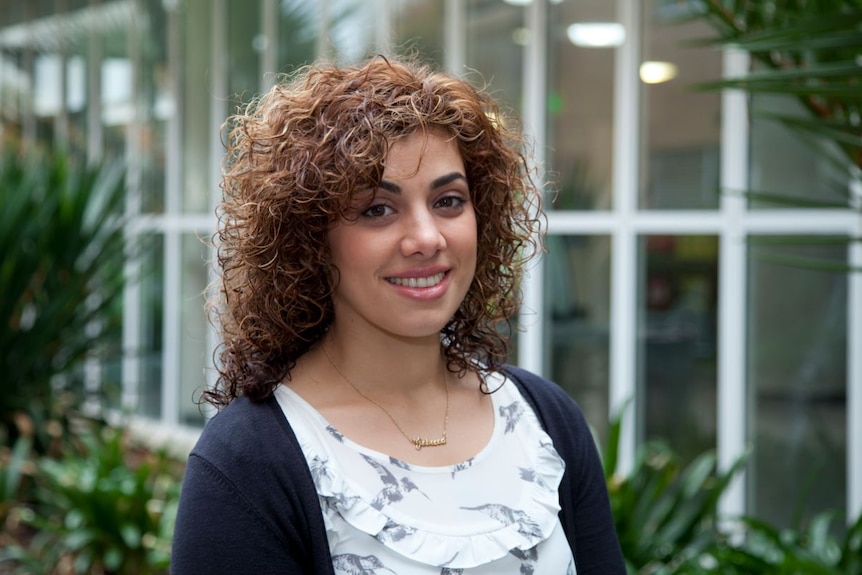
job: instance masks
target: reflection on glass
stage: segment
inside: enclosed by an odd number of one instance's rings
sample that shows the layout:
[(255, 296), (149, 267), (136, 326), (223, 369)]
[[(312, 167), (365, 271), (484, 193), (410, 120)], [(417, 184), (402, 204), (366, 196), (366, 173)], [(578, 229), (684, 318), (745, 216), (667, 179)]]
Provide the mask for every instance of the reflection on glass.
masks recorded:
[(696, 84), (721, 79), (721, 50), (694, 48), (684, 46), (686, 41), (708, 37), (714, 33), (701, 19), (681, 23), (677, 21), (693, 3), (668, 2), (660, 0), (646, 0), (644, 4), (643, 57), (640, 69), (645, 150), (643, 154), (639, 206), (644, 209), (716, 209), (719, 202), (719, 162), (721, 101), (719, 92), (695, 92), (691, 87)]
[(639, 238), (639, 266), (638, 353), (639, 379), (638, 392), (643, 404), (643, 440), (663, 440), (686, 460), (691, 460), (704, 451), (716, 448), (717, 327), (718, 239), (714, 236), (687, 236), (653, 235)]
[(589, 422), (599, 434), (602, 439), (606, 439), (609, 408), (609, 349), (610, 295), (610, 238), (606, 236), (552, 236), (547, 237), (548, 252), (545, 267), (545, 312), (548, 329), (546, 336), (550, 377), (564, 388), (581, 406)]
[(161, 415), (163, 343), (164, 259), (163, 237), (159, 235), (148, 235), (141, 240), (146, 248), (141, 255), (139, 288), (140, 298), (140, 321), (139, 334), (140, 348), (132, 352), (138, 354), (140, 368), (137, 413), (158, 419)]
[(553, 3), (549, 4), (547, 133), (549, 152), (549, 170), (559, 192), (549, 204), (551, 209), (570, 210), (610, 209), (612, 205), (612, 175), (614, 64), (615, 54), (614, 43), (624, 31), (616, 23), (616, 3), (603, 0)]
[(516, 113), (520, 111), (522, 100), (523, 44), (527, 42), (523, 7), (510, 5), (504, 2), (490, 2), (483, 0), (467, 0), (466, 15), (466, 53), (465, 62), (468, 69), (481, 71), (481, 78), (467, 78), (473, 81), (485, 83), (498, 99)]
[[(831, 162), (826, 155), (815, 151), (814, 142), (807, 133), (794, 132), (778, 121), (763, 117), (763, 113), (803, 117), (811, 116), (796, 100), (786, 97), (767, 95), (756, 95), (752, 97), (751, 132), (751, 189), (759, 192), (799, 198), (805, 201), (813, 200), (839, 203), (845, 206), (849, 195), (849, 178), (845, 169), (841, 169)], [(793, 208), (793, 204), (759, 202), (752, 202), (752, 208)], [(825, 148), (840, 158), (840, 165), (844, 165), (846, 158), (837, 151), (833, 143)]]
[(813, 258), (844, 263), (848, 254), (845, 246), (807, 246), (759, 247), (755, 244), (749, 247), (748, 382), (753, 395), (753, 405), (751, 437), (754, 443), (751, 503), (757, 516), (781, 525), (795, 525), (800, 511), (806, 518), (826, 509), (843, 509), (846, 497), (847, 334), (847, 276), (840, 273), (830, 273), (770, 262), (770, 255)]
[(438, 68), (442, 68), (444, 63), (443, 49), (444, 11), (444, 3), (437, 0), (397, 0), (395, 4), (394, 33), (393, 43), (396, 53), (407, 52), (417, 54), (422, 61), (435, 64)]
[(207, 333), (208, 323), (204, 309), (203, 295), (208, 284), (207, 263), (210, 256), (207, 246), (196, 234), (185, 234), (182, 239), (182, 283), (180, 301), (181, 324), (180, 343), (181, 368), (179, 397), (180, 421), (185, 424), (198, 425), (203, 424), (203, 416), (196, 401), (206, 386), (204, 367), (210, 363), (207, 345)]

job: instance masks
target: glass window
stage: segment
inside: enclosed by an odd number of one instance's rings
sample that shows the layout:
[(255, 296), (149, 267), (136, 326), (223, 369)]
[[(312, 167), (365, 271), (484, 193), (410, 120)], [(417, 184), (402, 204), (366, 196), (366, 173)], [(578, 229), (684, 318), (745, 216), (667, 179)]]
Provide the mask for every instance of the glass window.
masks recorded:
[(438, 68), (442, 68), (444, 64), (444, 13), (445, 3), (438, 0), (396, 0), (395, 7), (393, 43), (396, 53), (407, 52), (417, 54), (423, 61), (435, 64)]
[(305, 0), (282, 0), (279, 4), (279, 44), (278, 51), (279, 59), (278, 64), (280, 72), (289, 72), (304, 64), (314, 61), (320, 21), (320, 2), (309, 2)]
[[(835, 202), (846, 207), (850, 193), (848, 189), (850, 182), (847, 170), (836, 167), (845, 165), (847, 158), (840, 153), (834, 145), (824, 148), (832, 151), (828, 156), (814, 150), (824, 142), (817, 142), (808, 134), (794, 131), (774, 119), (766, 118), (763, 114), (774, 115), (778, 114), (793, 117), (806, 117), (810, 115), (797, 100), (787, 97), (768, 95), (754, 95), (751, 100), (751, 189), (756, 192), (792, 198), (799, 198), (803, 202), (814, 201)], [(751, 205), (755, 208), (805, 207), (800, 205), (754, 200)], [(839, 158), (839, 164), (832, 163), (831, 157)]]
[(638, 372), (642, 439), (646, 440), (663, 439), (685, 460), (691, 460), (704, 451), (716, 448), (717, 332), (718, 239), (714, 236), (652, 235), (639, 238)]
[(467, 79), (485, 83), (498, 99), (510, 107), (514, 113), (520, 113), (522, 100), (523, 45), (528, 41), (524, 18), (524, 7), (516, 6), (497, 0), (468, 0), (466, 11), (466, 53), (465, 62), (468, 69), (477, 70), (481, 78), (471, 77)]
[(658, 0), (644, 1), (643, 56), (640, 69), (644, 141), (640, 188), (640, 207), (646, 209), (716, 209), (719, 201), (719, 165), (721, 98), (718, 91), (700, 92), (692, 90), (693, 85), (721, 79), (722, 74), (722, 56), (720, 50), (691, 48), (684, 45), (686, 41), (714, 36), (714, 32), (699, 18), (681, 24), (678, 20), (693, 3), (677, 3)]
[(207, 262), (210, 258), (209, 249), (199, 236), (192, 234), (185, 234), (182, 238), (182, 266), (180, 311), (182, 318), (180, 339), (180, 387), (179, 391), (180, 423), (198, 425), (203, 424), (203, 416), (197, 402), (206, 384), (204, 366), (210, 364), (211, 360), (207, 339), (208, 323), (204, 308), (204, 295), (208, 283)]
[[(69, 54), (66, 65), (66, 106), (69, 122), (68, 145), (69, 151), (82, 153), (87, 147), (87, 121), (88, 79), (87, 74), (88, 66), (86, 54), (82, 49), (81, 53)], [(125, 140), (116, 141), (116, 133), (112, 133), (111, 143), (107, 146), (109, 150), (116, 143), (119, 147), (120, 155), (125, 148)]]
[(211, 82), (212, 26), (199, 26), (199, 22), (212, 22), (212, 2), (190, 2), (184, 12), (183, 33), (184, 80), (182, 87), (183, 112), (181, 118), (183, 130), (182, 143), (182, 184), (180, 192), (180, 199), (183, 212), (211, 213), (210, 202), (210, 174), (211, 110), (213, 103)]
[(551, 175), (559, 192), (550, 204), (551, 209), (577, 210), (610, 209), (612, 205), (613, 105), (615, 58), (615, 47), (621, 40), (622, 28), (616, 21), (616, 3), (603, 0), (573, 2), (552, 2), (549, 7), (547, 132)]
[(140, 317), (139, 336), (140, 348), (132, 351), (138, 354), (140, 370), (139, 385), (137, 392), (137, 413), (157, 419), (161, 417), (162, 391), (163, 327), (164, 269), (164, 244), (162, 235), (151, 235), (143, 243), (144, 250), (141, 255), (139, 287), (140, 299)]
[(99, 81), (102, 133), (100, 154), (124, 158), (129, 125), (134, 119), (135, 108), (133, 63), (129, 57), (129, 27), (134, 20), (133, 8), (128, 5), (124, 8), (118, 3), (104, 5), (104, 10), (111, 10), (114, 17), (123, 24), (103, 24), (104, 29), (100, 35), (95, 35), (88, 40), (92, 43), (97, 43), (95, 52), (99, 54), (101, 61), (93, 64), (98, 66), (100, 76)]
[(359, 61), (376, 50), (375, 44), (378, 22), (376, 3), (365, 0), (331, 0), (323, 5), (327, 7), (328, 11), (324, 16), (327, 26), (329, 36), (331, 55), (338, 62), (351, 63)]
[(567, 391), (583, 409), (589, 422), (604, 440), (606, 436), (609, 410), (610, 257), (611, 243), (609, 236), (585, 236), (551, 235), (547, 239), (548, 252), (545, 257), (544, 299), (547, 330), (546, 336), (550, 377)]
[(265, 39), (260, 29), (261, 20), (260, 9), (261, 3), (244, 0), (229, 0), (228, 9), (228, 78), (229, 112), (233, 112), (236, 105), (248, 102), (260, 92), (263, 79), (259, 52), (265, 48)]
[(165, 200), (167, 126), (175, 112), (174, 94), (171, 85), (171, 71), (167, 46), (168, 15), (161, 0), (145, 0), (139, 3), (146, 17), (134, 18), (133, 25), (138, 26), (137, 35), (139, 45), (136, 67), (139, 82), (136, 92), (141, 134), (138, 144), (140, 154), (137, 159), (141, 177), (140, 186), (141, 210), (148, 213), (160, 213), (164, 212)]
[(846, 263), (847, 251), (844, 245), (790, 246), (749, 247), (748, 382), (753, 401), (751, 438), (754, 446), (751, 479), (751, 507), (757, 516), (781, 525), (795, 525), (798, 517), (809, 517), (826, 509), (844, 509), (847, 491), (846, 479), (847, 355), (847, 276), (842, 273), (830, 273), (777, 262), (773, 258), (812, 258), (839, 263)]

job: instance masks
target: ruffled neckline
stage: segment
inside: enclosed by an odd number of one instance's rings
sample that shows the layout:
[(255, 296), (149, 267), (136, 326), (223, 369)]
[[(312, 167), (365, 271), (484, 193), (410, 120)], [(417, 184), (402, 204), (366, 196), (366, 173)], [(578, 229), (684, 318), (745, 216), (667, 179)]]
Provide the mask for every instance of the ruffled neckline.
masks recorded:
[[(513, 383), (507, 382), (492, 398), (495, 414), (495, 427), (490, 441), (475, 457), (454, 465), (431, 467), (409, 464), (349, 441), (330, 425), (325, 418), (291, 389), (280, 385), (275, 394), (295, 432), (312, 474), (324, 513), (335, 514), (352, 527), (371, 536), (396, 553), (428, 565), (453, 568), (469, 568), (492, 562), (515, 550), (527, 551), (548, 538), (558, 525), (559, 502), (558, 489), (564, 470), (564, 463)], [(516, 410), (522, 420), (517, 435), (508, 433)], [(513, 441), (518, 443), (516, 460), (512, 461)], [(489, 471), (495, 479), (492, 486), (487, 480)], [(498, 487), (499, 496), (491, 496)]]

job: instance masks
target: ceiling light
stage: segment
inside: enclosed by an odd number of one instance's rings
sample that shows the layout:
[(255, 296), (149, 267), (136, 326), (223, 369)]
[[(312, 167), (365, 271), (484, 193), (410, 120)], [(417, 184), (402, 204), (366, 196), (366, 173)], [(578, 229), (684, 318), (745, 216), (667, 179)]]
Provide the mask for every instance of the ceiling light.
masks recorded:
[(625, 41), (625, 29), (623, 25), (619, 23), (607, 22), (594, 22), (590, 23), (574, 23), (567, 27), (567, 35), (570, 41), (577, 46), (586, 47), (614, 47), (619, 46)]
[(657, 84), (669, 81), (675, 78), (678, 74), (678, 67), (674, 64), (670, 62), (652, 61), (646, 61), (641, 64), (639, 71), (640, 79), (647, 84)]

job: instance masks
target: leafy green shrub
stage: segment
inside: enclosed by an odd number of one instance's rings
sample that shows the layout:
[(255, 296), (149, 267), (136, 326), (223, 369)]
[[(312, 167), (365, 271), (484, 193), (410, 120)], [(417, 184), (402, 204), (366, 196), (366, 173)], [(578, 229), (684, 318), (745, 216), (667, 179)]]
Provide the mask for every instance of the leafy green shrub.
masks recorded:
[(639, 447), (633, 469), (623, 477), (615, 474), (621, 425), (621, 418), (611, 420), (608, 444), (603, 448), (603, 459), (614, 520), (628, 571), (632, 575), (862, 575), (862, 514), (840, 537), (832, 524), (838, 513), (826, 512), (817, 515), (806, 527), (779, 528), (756, 518), (721, 518), (718, 512), (718, 502), (733, 478), (744, 465), (748, 457), (743, 456), (728, 470), (719, 472), (714, 452), (706, 451), (685, 467), (678, 455), (662, 442), (650, 442)]
[[(130, 449), (121, 430), (103, 427), (101, 435), (88, 432), (82, 435), (78, 448), (61, 459), (44, 457), (39, 461), (33, 505), (19, 510), (20, 517), (36, 531), (30, 542), (5, 552), (5, 558), (21, 572), (56, 573), (98, 573), (147, 575), (166, 572), (170, 558), (170, 546), (179, 490), (179, 471), (164, 453)], [(127, 462), (129, 456), (137, 461)]]
[(687, 466), (683, 466), (678, 455), (662, 442), (650, 442), (639, 447), (633, 469), (625, 476), (615, 476), (621, 420), (617, 417), (610, 424), (610, 440), (604, 450), (603, 457), (613, 515), (617, 532), (629, 572), (640, 574), (675, 574), (709, 572), (699, 570), (710, 567), (710, 552), (724, 537), (719, 529), (717, 509), (719, 500), (738, 469), (745, 463), (742, 457), (731, 469), (719, 473), (715, 454), (711, 451), (703, 453)]
[[(743, 518), (742, 523), (747, 536), (744, 543), (731, 551), (737, 562), (745, 561), (749, 565), (759, 565), (759, 573), (768, 573), (772, 575), (862, 575), (862, 514), (842, 537), (835, 535), (831, 525), (840, 514), (828, 511), (816, 515), (806, 527), (797, 529), (781, 529), (754, 518)], [(719, 549), (715, 553), (718, 561), (725, 550)], [(750, 573), (753, 571), (734, 571), (741, 573)]]
[(120, 306), (127, 250), (122, 223), (125, 195), (124, 169), (120, 163), (107, 163), (89, 167), (80, 165), (58, 152), (23, 152), (9, 148), (0, 150), (0, 249), (0, 344), (0, 371), (5, 379), (0, 397), (0, 444), (11, 444), (20, 432), (15, 423), (23, 412), (34, 422), (36, 451), (44, 453), (51, 438), (45, 435), (49, 421), (63, 421), (63, 413), (55, 410), (59, 377), (64, 377), (66, 385), (58, 386), (62, 393), (77, 390), (73, 376), (85, 357), (106, 358), (110, 345), (117, 354), (122, 315)]

